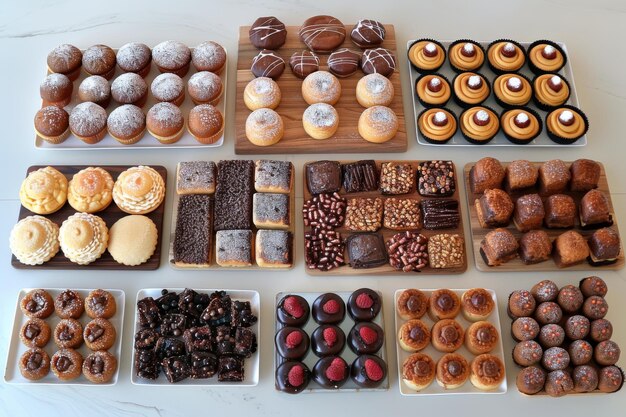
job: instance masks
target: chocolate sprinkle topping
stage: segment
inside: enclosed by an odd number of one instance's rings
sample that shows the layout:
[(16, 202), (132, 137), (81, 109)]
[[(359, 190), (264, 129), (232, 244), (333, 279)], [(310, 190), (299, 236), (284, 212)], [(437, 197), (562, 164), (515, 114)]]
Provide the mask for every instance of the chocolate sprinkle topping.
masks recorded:
[(252, 229), (252, 200), (254, 167), (254, 163), (249, 160), (228, 160), (218, 162), (217, 183), (215, 197), (215, 212), (214, 229), (218, 231), (224, 230), (245, 229)]
[(174, 261), (189, 264), (205, 264), (210, 262), (210, 257), (212, 242), (212, 224), (213, 200), (207, 195), (183, 195), (178, 202), (176, 228), (174, 242)]

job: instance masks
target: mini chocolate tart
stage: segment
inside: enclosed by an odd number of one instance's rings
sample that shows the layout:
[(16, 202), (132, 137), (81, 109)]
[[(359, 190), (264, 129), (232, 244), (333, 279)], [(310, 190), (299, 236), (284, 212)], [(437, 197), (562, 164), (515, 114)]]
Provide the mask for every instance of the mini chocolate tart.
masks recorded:
[(359, 386), (365, 388), (375, 388), (381, 385), (385, 379), (387, 374), (387, 364), (380, 357), (373, 355), (359, 355), (352, 364), (350, 375), (353, 381)]
[(348, 345), (353, 352), (357, 354), (373, 354), (379, 351), (384, 342), (384, 333), (381, 327), (374, 323), (368, 322), (360, 322), (353, 326), (348, 335)]
[(421, 291), (417, 289), (406, 289), (399, 295), (397, 302), (397, 311), (401, 318), (405, 320), (416, 319), (420, 319), (427, 312), (428, 306), (428, 297)]
[(315, 321), (319, 324), (337, 324), (342, 322), (345, 316), (345, 303), (337, 294), (331, 293), (326, 293), (319, 296), (314, 302), (312, 308), (312, 315)]
[(418, 319), (413, 319), (404, 323), (400, 328), (398, 332), (398, 343), (403, 350), (410, 352), (416, 352), (421, 350), (430, 345), (431, 337), (429, 328), (425, 324), (425, 323)]
[(304, 358), (308, 352), (310, 342), (308, 334), (300, 328), (294, 327), (285, 327), (277, 332), (275, 339), (276, 350), (280, 356), (288, 360), (300, 360)]
[(313, 369), (313, 380), (319, 384), (322, 388), (331, 389), (338, 389), (345, 384), (350, 375), (349, 368), (345, 360), (337, 356), (328, 356), (318, 360)]
[(307, 366), (301, 362), (289, 361), (282, 364), (276, 369), (275, 378), (275, 386), (277, 390), (290, 394), (296, 394), (302, 392), (309, 384), (311, 377), (311, 372)]
[(529, 45), (527, 49), (527, 63), (530, 70), (535, 74), (550, 73), (554, 73), (559, 71), (567, 64), (567, 55), (561, 46), (560, 46), (555, 42), (548, 40), (537, 40)]
[(368, 288), (362, 288), (353, 292), (349, 298), (347, 306), (349, 315), (356, 321), (371, 321), (377, 316), (381, 309), (382, 301), (378, 293), (375, 291)]
[(334, 325), (322, 325), (314, 330), (311, 336), (311, 348), (314, 354), (319, 357), (332, 356), (340, 355), (345, 346), (346, 338), (345, 334), (342, 329)]
[(307, 301), (303, 297), (296, 295), (287, 295), (279, 301), (277, 308), (277, 320), (284, 325), (301, 327), (305, 325), (309, 318), (310, 307)]

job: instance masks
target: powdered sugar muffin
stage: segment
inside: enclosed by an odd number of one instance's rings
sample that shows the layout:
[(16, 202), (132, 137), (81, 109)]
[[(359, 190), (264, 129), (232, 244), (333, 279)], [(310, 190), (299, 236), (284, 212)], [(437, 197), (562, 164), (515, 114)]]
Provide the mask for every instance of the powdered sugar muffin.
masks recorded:
[(110, 174), (105, 170), (99, 167), (88, 167), (75, 174), (69, 183), (68, 190), (68, 202), (74, 209), (80, 212), (93, 213), (104, 210), (112, 202), (112, 191), (114, 182)]
[(10, 235), (10, 245), (11, 251), (22, 264), (31, 265), (38, 265), (48, 261), (59, 251), (59, 228), (55, 223), (44, 217), (36, 215), (34, 216), (29, 216), (19, 221), (13, 228)]
[(80, 212), (68, 217), (61, 226), (59, 234), (59, 239), (61, 248), (65, 256), (71, 261), (80, 265), (86, 265), (91, 263), (98, 259), (104, 252), (107, 246), (108, 238), (108, 230), (105, 222), (100, 217), (87, 213), (80, 213)]
[(68, 182), (65, 176), (61, 172), (49, 166), (29, 173), (25, 180), (22, 183), (19, 193), (21, 204), (30, 211), (37, 214), (49, 214), (57, 211), (65, 204), (67, 197)]
[(113, 188), (113, 199), (119, 208), (123, 211), (130, 214), (145, 214), (153, 211), (160, 205), (165, 196), (165, 182), (159, 173), (152, 168), (147, 166), (136, 166), (128, 169), (120, 174)]

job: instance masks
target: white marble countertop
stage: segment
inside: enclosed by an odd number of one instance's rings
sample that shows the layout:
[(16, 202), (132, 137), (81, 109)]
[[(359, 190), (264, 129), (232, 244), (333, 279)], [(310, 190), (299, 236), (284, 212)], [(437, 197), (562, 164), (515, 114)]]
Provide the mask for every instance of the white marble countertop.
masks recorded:
[[(473, 1), (406, 1), (386, 2), (363, 0), (359, 2), (282, 0), (228, 1), (127, 1), (79, 2), (35, 0), (5, 3), (0, 14), (0, 51), (4, 55), (0, 67), (0, 120), (3, 125), (0, 156), (0, 235), (3, 245), (0, 267), (0, 366), (4, 366), (18, 290), (27, 287), (104, 287), (125, 289), (127, 301), (120, 379), (115, 387), (61, 387), (0, 384), (0, 415), (22, 416), (65, 415), (108, 415), (183, 416), (219, 413), (227, 415), (307, 416), (346, 413), (357, 416), (402, 415), (410, 414), (480, 416), (505, 414), (509, 416), (548, 415), (618, 415), (626, 406), (626, 389), (614, 395), (572, 395), (559, 399), (521, 396), (515, 388), (516, 367), (507, 356), (509, 392), (504, 395), (476, 395), (441, 397), (401, 397), (398, 388), (394, 333), (387, 331), (387, 340), (391, 386), (388, 392), (349, 394), (318, 394), (290, 396), (275, 392), (273, 374), (273, 300), (278, 291), (351, 290), (365, 285), (383, 291), (386, 326), (393, 329), (393, 292), (400, 287), (465, 287), (482, 286), (495, 289), (501, 301), (515, 288), (529, 288), (540, 279), (549, 278), (564, 286), (592, 273), (566, 271), (536, 274), (479, 273), (471, 262), (466, 274), (453, 276), (339, 278), (306, 276), (301, 247), (297, 243), (297, 265), (292, 271), (280, 273), (235, 271), (221, 272), (174, 271), (166, 264), (168, 236), (164, 239), (161, 268), (154, 272), (23, 271), (11, 269), (8, 237), (19, 210), (17, 192), (27, 167), (34, 164), (164, 164), (173, 179), (176, 162), (200, 157), (215, 160), (233, 157), (235, 76), (229, 77), (225, 146), (204, 151), (176, 150), (61, 152), (38, 151), (33, 148), (32, 118), (40, 104), (38, 86), (45, 73), (45, 56), (54, 46), (66, 42), (85, 48), (100, 42), (116, 48), (129, 41), (140, 41), (152, 46), (165, 39), (177, 39), (192, 46), (211, 38), (230, 50), (229, 72), (235, 74), (238, 28), (263, 15), (274, 15), (292, 26), (315, 14), (331, 14), (350, 24), (360, 18), (372, 18), (395, 25), (409, 136), (408, 153), (392, 155), (400, 159), (450, 158), (460, 167), (487, 154), (505, 160), (524, 158), (530, 160), (591, 158), (604, 162), (621, 230), (626, 230), (626, 172), (623, 118), (626, 113), (626, 79), (622, 76), (626, 53), (626, 3), (617, 0)], [(417, 36), (439, 39), (471, 38), (481, 40), (509, 37), (523, 42), (543, 38), (566, 42), (574, 71), (578, 97), (591, 122), (588, 147), (543, 149), (445, 148), (422, 147), (415, 143), (404, 43)], [(175, 287), (254, 289), (260, 291), (262, 307), (260, 385), (250, 388), (143, 387), (130, 384), (134, 300), (138, 288)], [(614, 340), (626, 348), (626, 305), (621, 298), (626, 292), (626, 270), (600, 273), (609, 285), (610, 318), (614, 325)], [(500, 302), (505, 352), (513, 350), (505, 304)], [(274, 156), (295, 162), (300, 179), (302, 163), (330, 155)], [(173, 187), (169, 187), (164, 225), (169, 228)], [(302, 201), (301, 180), (297, 180), (297, 205)], [(298, 221), (296, 243), (302, 240), (302, 228)]]

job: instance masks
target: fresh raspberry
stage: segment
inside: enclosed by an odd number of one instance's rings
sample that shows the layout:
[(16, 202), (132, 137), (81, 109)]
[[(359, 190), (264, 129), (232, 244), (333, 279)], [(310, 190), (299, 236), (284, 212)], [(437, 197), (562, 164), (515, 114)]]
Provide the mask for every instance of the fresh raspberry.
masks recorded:
[(298, 346), (302, 343), (303, 338), (302, 334), (298, 331), (292, 331), (287, 335), (286, 340), (286, 346), (288, 349), (292, 349)]
[(298, 365), (295, 365), (289, 370), (288, 375), (288, 381), (291, 386), (297, 387), (301, 386), (304, 382), (304, 370), (302, 366)]
[(359, 308), (363, 309), (367, 309), (371, 308), (374, 303), (374, 301), (369, 295), (365, 293), (362, 293), (357, 296), (356, 300), (356, 304)]
[(325, 373), (327, 378), (332, 381), (342, 381), (345, 377), (345, 365), (342, 359), (338, 358), (334, 358), (329, 367), (327, 368)]
[(378, 336), (377, 332), (373, 329), (369, 327), (364, 326), (359, 329), (359, 334), (361, 338), (367, 345), (371, 345), (377, 342)]
[(340, 307), (339, 303), (335, 300), (331, 299), (324, 304), (322, 308), (325, 313), (330, 314), (337, 314), (339, 311)]
[(283, 304), (283, 309), (290, 315), (296, 318), (302, 317), (304, 313), (304, 310), (298, 301), (296, 297), (291, 296), (291, 297), (286, 298)]
[(371, 359), (366, 359), (364, 366), (366, 374), (369, 379), (374, 381), (378, 381), (382, 379), (384, 375), (383, 370), (377, 362)]
[(332, 347), (337, 341), (337, 333), (335, 329), (330, 327), (323, 330), (323, 337), (326, 344), (330, 347)]

